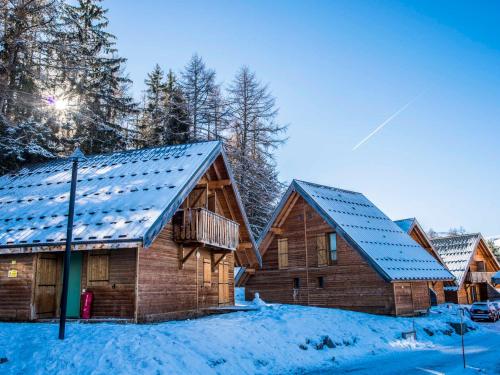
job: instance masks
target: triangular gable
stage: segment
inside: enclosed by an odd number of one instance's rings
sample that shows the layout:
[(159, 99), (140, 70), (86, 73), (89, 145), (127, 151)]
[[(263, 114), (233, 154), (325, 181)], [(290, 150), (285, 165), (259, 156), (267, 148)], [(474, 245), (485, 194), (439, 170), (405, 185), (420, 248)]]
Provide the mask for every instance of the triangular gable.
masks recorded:
[[(73, 238), (75, 245), (92, 243), (141, 242), (146, 248), (170, 219), (199, 180), (217, 157), (221, 156), (230, 179), (234, 181), (221, 142), (213, 141), (120, 152), (111, 154), (90, 156), (79, 164), (77, 192)], [(18, 173), (0, 177), (0, 250), (16, 247), (58, 246), (64, 244), (70, 175), (70, 162), (66, 160), (58, 160), (22, 169)], [(246, 226), (257, 259), (260, 259), (236, 186), (232, 183), (232, 191), (236, 198), (243, 220), (240, 224)]]
[(458, 287), (462, 286), (464, 282), (471, 263), (480, 246), (486, 251), (491, 258), (492, 262), (500, 269), (500, 264), (486, 243), (483, 237), (480, 233), (475, 233), (473, 234), (457, 235), (433, 239), (432, 242), (438, 252), (449, 270), (455, 276)]
[(366, 198), (362, 194), (345, 190), (294, 180), (276, 210), (258, 242), (259, 246), (266, 245), (268, 236), (279, 214), (294, 192), (300, 194), (310, 206), (314, 208), (322, 218), (356, 249), (373, 267), (385, 279), (389, 281), (410, 280), (453, 280), (452, 275), (429, 254), (395, 224)]
[(439, 260), (442, 265), (446, 266), (444, 262), (435, 248), (427, 234), (416, 218), (408, 218), (406, 219), (398, 220), (394, 221), (401, 229), (411, 236), (413, 232), (417, 233), (417, 237), (421, 239), (424, 244), (423, 247), (425, 248), (429, 248), (437, 259)]

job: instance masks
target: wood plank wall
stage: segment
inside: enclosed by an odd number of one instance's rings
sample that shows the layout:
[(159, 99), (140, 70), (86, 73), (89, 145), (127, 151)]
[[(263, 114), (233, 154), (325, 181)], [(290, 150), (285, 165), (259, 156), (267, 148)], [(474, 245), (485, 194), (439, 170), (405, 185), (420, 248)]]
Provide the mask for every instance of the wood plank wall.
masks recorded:
[[(263, 257), (263, 268), (250, 277), (246, 285), (246, 299), (252, 299), (255, 292), (259, 292), (261, 297), (266, 301), (271, 302), (342, 308), (352, 310), (382, 314), (394, 314), (394, 296), (392, 284), (384, 281), (382, 277), (370, 266), (367, 261), (339, 235), (337, 240), (338, 262), (333, 265), (319, 267), (316, 246), (316, 236), (323, 233), (333, 232), (332, 228), (300, 197), (292, 209), (288, 217), (283, 224), (283, 234), (274, 238)], [(278, 263), (277, 238), (288, 238), (289, 268), (278, 270)], [(307, 231), (308, 266), (306, 269), (304, 230), (304, 218), (305, 216)], [(294, 292), (293, 283), (293, 278), (300, 278), (300, 288)], [(319, 277), (323, 277), (324, 287), (319, 288)]]
[[(436, 255), (429, 242), (425, 238), (425, 233), (419, 233), (419, 230), (417, 226), (415, 226), (410, 233), (410, 236), (420, 245), (432, 256), (439, 262), (441, 263), (440, 259)], [(440, 304), (445, 303), (444, 282), (442, 281), (436, 281), (432, 282), (429, 282), (428, 286), (433, 289), (437, 296), (437, 303)]]
[[(156, 239), (150, 248), (139, 250), (138, 298), (137, 321), (142, 322), (176, 319), (180, 319), (202, 315), (204, 308), (218, 306), (218, 267), (212, 272), (211, 283), (210, 287), (203, 285), (203, 259), (211, 259), (211, 250), (201, 249), (199, 258), (193, 253), (184, 264), (183, 268), (179, 270), (179, 245), (173, 241), (172, 224), (168, 223)], [(229, 298), (229, 304), (234, 304), (234, 259), (233, 254), (229, 254), (225, 256), (228, 262)], [(190, 249), (185, 247), (184, 254), (188, 253)], [(221, 256), (217, 254), (215, 260)]]
[[(133, 319), (135, 308), (135, 290), (136, 258), (137, 248), (115, 250), (86, 252), (84, 254), (82, 269), (82, 279), (81, 283), (82, 289), (86, 289), (94, 293), (94, 297), (92, 313), (92, 318), (103, 318), (107, 317)], [(90, 282), (87, 277), (88, 271), (88, 259), (90, 253), (98, 253), (109, 254), (109, 281)]]
[[(36, 266), (35, 255), (31, 254), (17, 254), (15, 255), (6, 255), (0, 257), (0, 320), (16, 320), (25, 321), (31, 319), (32, 299), (33, 286), (34, 268)], [(17, 270), (17, 278), (8, 278), (8, 273), (11, 268)], [(13, 260), (17, 264), (12, 264)]]
[(396, 307), (396, 315), (412, 315), (416, 312), (427, 310), (430, 306), (430, 301), (428, 284), (425, 282), (398, 282), (394, 283), (394, 291)]
[[(495, 272), (499, 270), (492, 258), (491, 252), (486, 249), (487, 245), (480, 241), (471, 261), (467, 273), (478, 271), (478, 267), (477, 262), (484, 262), (485, 268), (485, 272)], [(447, 302), (451, 302), (463, 304), (469, 304), (473, 303), (473, 296), (471, 289), (477, 287), (478, 291), (481, 283), (471, 283), (467, 282), (467, 276), (466, 279), (462, 284), (458, 291), (459, 292), (453, 292), (447, 293)], [(483, 299), (488, 298), (487, 292)]]

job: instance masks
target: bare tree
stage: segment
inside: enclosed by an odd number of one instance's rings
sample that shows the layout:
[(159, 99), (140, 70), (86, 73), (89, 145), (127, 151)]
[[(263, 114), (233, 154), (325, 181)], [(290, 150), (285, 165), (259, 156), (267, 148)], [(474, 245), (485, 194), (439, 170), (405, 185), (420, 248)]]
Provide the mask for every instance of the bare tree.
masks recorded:
[(191, 139), (196, 140), (207, 139), (210, 107), (209, 104), (210, 98), (217, 86), (215, 83), (215, 72), (207, 68), (202, 58), (195, 53), (189, 62), (181, 73), (180, 87), (181, 87), (186, 100), (191, 126)]
[(228, 90), (229, 96), (230, 115), (228, 135), (228, 147), (235, 173), (235, 177), (238, 182), (244, 204), (248, 214), (253, 231), (257, 235), (268, 220), (272, 210), (272, 203), (277, 200), (282, 187), (279, 182), (274, 159), (274, 150), (286, 140), (281, 135), (287, 127), (277, 123), (276, 119), (278, 112), (275, 99), (269, 91), (268, 87), (257, 80), (255, 74), (247, 67), (243, 67), (238, 72)]

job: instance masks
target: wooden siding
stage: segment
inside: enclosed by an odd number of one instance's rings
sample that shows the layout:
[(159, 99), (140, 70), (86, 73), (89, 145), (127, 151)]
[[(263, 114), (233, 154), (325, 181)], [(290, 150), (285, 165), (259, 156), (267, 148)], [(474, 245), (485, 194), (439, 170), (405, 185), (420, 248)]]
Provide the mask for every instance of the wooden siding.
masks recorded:
[(416, 312), (425, 311), (430, 307), (430, 301), (429, 290), (427, 282), (396, 282), (394, 285), (394, 291), (396, 315), (414, 315)]
[[(418, 244), (419, 244), (432, 256), (442, 265), (441, 259), (437, 255), (432, 247), (430, 243), (427, 239), (425, 233), (421, 233), (420, 229), (415, 225), (409, 234)], [(445, 299), (444, 285), (444, 281), (436, 281), (434, 282), (429, 282), (429, 288), (432, 288), (436, 294), (437, 298), (437, 303), (440, 304), (445, 303), (446, 297)]]
[[(496, 262), (492, 258), (492, 254), (486, 247), (487, 245), (482, 241), (480, 241), (470, 261), (465, 280), (460, 287), (457, 292), (446, 292), (446, 301), (448, 302), (464, 304), (470, 304), (476, 301), (484, 301), (490, 298), (490, 294), (487, 283), (471, 283), (467, 281), (469, 273), (481, 271), (488, 272), (495, 272), (499, 270)], [(485, 268), (478, 267), (478, 262), (482, 262)]]
[[(383, 314), (395, 314), (393, 285), (382, 278), (363, 257), (339, 235), (337, 241), (337, 249), (338, 257), (335, 263), (325, 266), (318, 266), (317, 236), (326, 233), (333, 232), (332, 228), (300, 197), (295, 203), (283, 223), (281, 235), (275, 235), (263, 256), (263, 267), (250, 277), (246, 284), (246, 299), (254, 298), (254, 292), (259, 292), (264, 300), (271, 302), (342, 308), (352, 310)], [(276, 241), (280, 238), (288, 238), (288, 268), (280, 270), (278, 266), (278, 246)], [(300, 289), (293, 289), (294, 278), (300, 278)], [(319, 287), (322, 276), (323, 288)]]
[[(222, 254), (216, 254), (211, 250), (198, 248), (200, 255), (198, 259), (194, 251), (180, 270), (179, 263), (179, 256), (180, 246), (173, 241), (173, 229), (170, 222), (161, 232), (150, 248), (139, 250), (138, 270), (139, 274), (137, 288), (138, 293), (137, 314), (137, 321), (142, 322), (184, 318), (197, 316), (204, 313), (203, 308), (219, 306), (219, 267), (212, 268), (211, 286), (204, 286), (204, 259), (211, 259), (212, 267)], [(232, 253), (225, 255), (228, 266), (228, 299), (230, 304), (234, 304), (234, 258)], [(184, 248), (184, 255), (192, 249)]]
[[(92, 315), (93, 318), (120, 318), (133, 319), (135, 307), (136, 263), (136, 257), (137, 249), (129, 249), (113, 250), (107, 251), (85, 252), (83, 261), (82, 272), (82, 279), (81, 284), (83, 288), (93, 292), (94, 296)], [(88, 274), (90, 269), (88, 263), (90, 254), (108, 254), (109, 258), (107, 262), (108, 270), (107, 280), (99, 281), (89, 281)], [(102, 268), (104, 262), (99, 262)], [(103, 269), (99, 272), (105, 272)]]
[[(25, 321), (31, 319), (33, 285), (33, 277), (36, 264), (35, 259), (35, 255), (31, 254), (20, 254), (16, 255), (0, 256), (0, 320), (16, 320)], [(9, 270), (17, 270), (17, 278), (11, 278), (8, 277)], [(11, 263), (15, 260), (15, 264)]]

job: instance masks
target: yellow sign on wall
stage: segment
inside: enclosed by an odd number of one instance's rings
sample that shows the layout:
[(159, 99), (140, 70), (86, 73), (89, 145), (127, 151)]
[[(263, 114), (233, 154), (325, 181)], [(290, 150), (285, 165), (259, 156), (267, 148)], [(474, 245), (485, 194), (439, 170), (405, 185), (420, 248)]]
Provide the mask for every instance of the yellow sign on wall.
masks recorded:
[(17, 278), (18, 275), (18, 271), (14, 269), (12, 269), (8, 271), (8, 278)]

